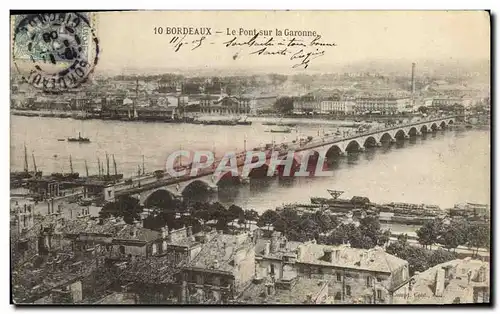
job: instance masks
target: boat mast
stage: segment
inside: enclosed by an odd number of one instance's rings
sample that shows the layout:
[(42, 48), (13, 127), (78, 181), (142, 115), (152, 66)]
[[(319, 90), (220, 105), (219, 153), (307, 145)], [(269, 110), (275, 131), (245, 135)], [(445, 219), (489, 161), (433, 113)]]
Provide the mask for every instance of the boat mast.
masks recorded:
[(106, 154), (106, 158), (107, 166), (106, 170), (107, 168), (107, 175), (109, 178), (109, 157), (107, 153)]
[(87, 178), (88, 176), (89, 178), (88, 167), (86, 160), (84, 160), (85, 164), (86, 174)]
[(101, 175), (101, 165), (99, 157), (97, 157), (98, 167), (98, 173), (100, 177)]
[(142, 156), (142, 173), (144, 176), (145, 172), (144, 157), (144, 155), (142, 155)]
[(34, 168), (35, 175), (36, 177), (37, 171), (37, 167), (35, 157), (33, 152), (32, 155), (32, 156)]
[(115, 158), (113, 153), (112, 157), (113, 159), (114, 171), (115, 177), (117, 174), (117, 168)]
[(28, 167), (28, 163), (27, 150), (26, 145), (24, 145), (24, 172), (28, 173), (27, 172), (29, 171)]
[(73, 174), (73, 170), (72, 159), (71, 155), (69, 156), (70, 166), (70, 173)]
[(138, 98), (138, 78), (136, 78), (136, 85), (135, 94), (135, 98), (133, 102), (133, 118), (135, 119), (137, 118), (137, 114), (135, 106)]

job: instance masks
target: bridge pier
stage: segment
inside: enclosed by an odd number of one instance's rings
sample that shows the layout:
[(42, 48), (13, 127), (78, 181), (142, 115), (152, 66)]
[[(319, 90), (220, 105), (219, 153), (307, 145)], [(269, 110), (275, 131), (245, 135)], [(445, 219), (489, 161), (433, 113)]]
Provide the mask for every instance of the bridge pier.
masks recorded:
[(411, 137), (409, 135), (405, 134), (404, 137), (405, 140), (409, 139)]
[(415, 135), (417, 136), (421, 136), (422, 134), (422, 132), (418, 131), (417, 131)]
[(359, 151), (358, 149), (359, 152), (364, 152), (366, 150), (365, 147), (359, 147)]
[(240, 183), (243, 184), (249, 184), (250, 182), (250, 178), (248, 177), (240, 177)]
[(396, 143), (396, 139), (392, 138), (389, 140), (389, 143), (394, 144), (392, 143)]
[(380, 142), (378, 142), (374, 145), (377, 147), (382, 147), (383, 144)]

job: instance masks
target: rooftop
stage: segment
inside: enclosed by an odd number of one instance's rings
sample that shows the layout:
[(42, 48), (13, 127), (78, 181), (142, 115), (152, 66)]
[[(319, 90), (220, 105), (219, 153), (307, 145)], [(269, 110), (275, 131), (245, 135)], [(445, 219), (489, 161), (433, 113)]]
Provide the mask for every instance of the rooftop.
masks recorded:
[(124, 265), (119, 274), (121, 280), (129, 282), (136, 282), (158, 284), (166, 284), (175, 282), (175, 275), (178, 271), (173, 254), (170, 253), (159, 257), (152, 256), (147, 258), (141, 257), (136, 257)]
[[(461, 303), (473, 303), (474, 288), (478, 287), (485, 288), (489, 291), (490, 283), (490, 263), (478, 260), (474, 260), (467, 258), (462, 260), (458, 259), (437, 265), (421, 273), (416, 275), (412, 278), (413, 286), (408, 299), (408, 303), (416, 304), (451, 304), (456, 302)], [(436, 291), (438, 284), (442, 284), (442, 291)], [(441, 276), (438, 276), (438, 272), (442, 272)]]
[(97, 304), (106, 304), (110, 305), (121, 304), (136, 304), (136, 302), (134, 296), (126, 293), (120, 293), (116, 292), (106, 296), (97, 302)]
[(43, 296), (51, 290), (71, 283), (90, 274), (95, 269), (96, 265), (95, 258), (87, 258), (77, 257), (71, 254), (59, 254), (55, 257), (38, 257), (34, 260), (12, 271), (12, 292), (14, 303), (30, 303)]
[(211, 239), (203, 245), (201, 250), (197, 256), (191, 261), (184, 266), (188, 267), (206, 269), (212, 269), (227, 272), (232, 272), (234, 269), (234, 259), (237, 252), (241, 250), (250, 248), (253, 244), (250, 238), (246, 233), (237, 235), (217, 234)]
[[(395, 270), (407, 264), (408, 262), (385, 252), (382, 248), (378, 247), (369, 250), (363, 249), (353, 248), (345, 246), (336, 246), (322, 245), (309, 242), (299, 246), (302, 251), (298, 260), (299, 263), (303, 263), (356, 269), (374, 271), (378, 272), (391, 273)], [(327, 251), (332, 250), (332, 262), (327, 261), (325, 257), (325, 251)]]
[(125, 240), (136, 240), (148, 242), (158, 239), (162, 236), (160, 232), (144, 228), (140, 226), (126, 224), (125, 222), (114, 219), (103, 219), (102, 222), (98, 219), (88, 217), (85, 218), (81, 218), (70, 220), (61, 219), (57, 230), (62, 233), (71, 234), (93, 234), (108, 235), (114, 239)]
[(245, 303), (258, 304), (305, 304), (309, 302), (308, 299), (310, 298), (314, 301), (320, 292), (324, 289), (327, 282), (318, 279), (302, 278), (297, 278), (290, 288), (281, 289), (275, 286), (273, 293), (268, 294), (266, 290), (268, 285), (273, 284), (265, 281), (260, 283), (253, 283), (239, 296), (238, 300)]

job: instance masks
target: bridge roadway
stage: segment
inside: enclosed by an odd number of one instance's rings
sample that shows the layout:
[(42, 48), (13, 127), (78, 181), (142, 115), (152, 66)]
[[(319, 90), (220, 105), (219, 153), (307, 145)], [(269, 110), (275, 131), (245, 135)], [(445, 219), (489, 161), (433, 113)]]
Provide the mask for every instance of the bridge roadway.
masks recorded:
[[(322, 137), (306, 142), (302, 141), (288, 142), (274, 145), (272, 149), (264, 150), (268, 162), (273, 151), (279, 151), (278, 156), (281, 158), (287, 155), (289, 151), (301, 152), (308, 151), (316, 152), (326, 157), (326, 152), (334, 146), (338, 146), (340, 154), (344, 154), (347, 150), (347, 147), (355, 141), (357, 143), (358, 149), (363, 150), (366, 143), (371, 137), (378, 145), (384, 135), (388, 134), (393, 141), (402, 130), (404, 138), (408, 138), (412, 129), (414, 129), (414, 135), (418, 135), (422, 132), (432, 132), (451, 123), (454, 123), (457, 116), (446, 116), (448, 117), (433, 118), (414, 122), (406, 124), (399, 124), (381, 128), (373, 128), (369, 129), (365, 132), (352, 134), (344, 137), (328, 134)], [(162, 178), (157, 177), (153, 174), (130, 178), (132, 183), (124, 181), (119, 182), (105, 189), (105, 199), (110, 200), (123, 195), (139, 195), (142, 204), (151, 193), (146, 192), (153, 191), (163, 188), (175, 196), (180, 198), (182, 192), (187, 185), (182, 183), (188, 182), (188, 184), (200, 179), (211, 189), (216, 190), (219, 178), (206, 179), (216, 171), (216, 166), (200, 169), (199, 168), (197, 176), (190, 176), (190, 172), (192, 164), (186, 166), (176, 168), (177, 171), (186, 170), (186, 175), (179, 177), (172, 177), (166, 172)], [(239, 170), (244, 166), (245, 157), (247, 152), (241, 152), (236, 154)], [(214, 165), (218, 165), (223, 158), (218, 158), (214, 161)], [(148, 195), (143, 197), (144, 192)]]

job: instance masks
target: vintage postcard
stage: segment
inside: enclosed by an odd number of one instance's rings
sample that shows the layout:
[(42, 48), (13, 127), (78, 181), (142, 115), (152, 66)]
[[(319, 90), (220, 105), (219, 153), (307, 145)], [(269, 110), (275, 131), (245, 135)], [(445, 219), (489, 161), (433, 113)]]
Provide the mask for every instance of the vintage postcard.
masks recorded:
[(490, 14), (485, 11), (117, 11), (113, 12), (11, 12), (10, 201), (11, 302), (15, 304), (278, 304), (490, 304), (490, 107)]

